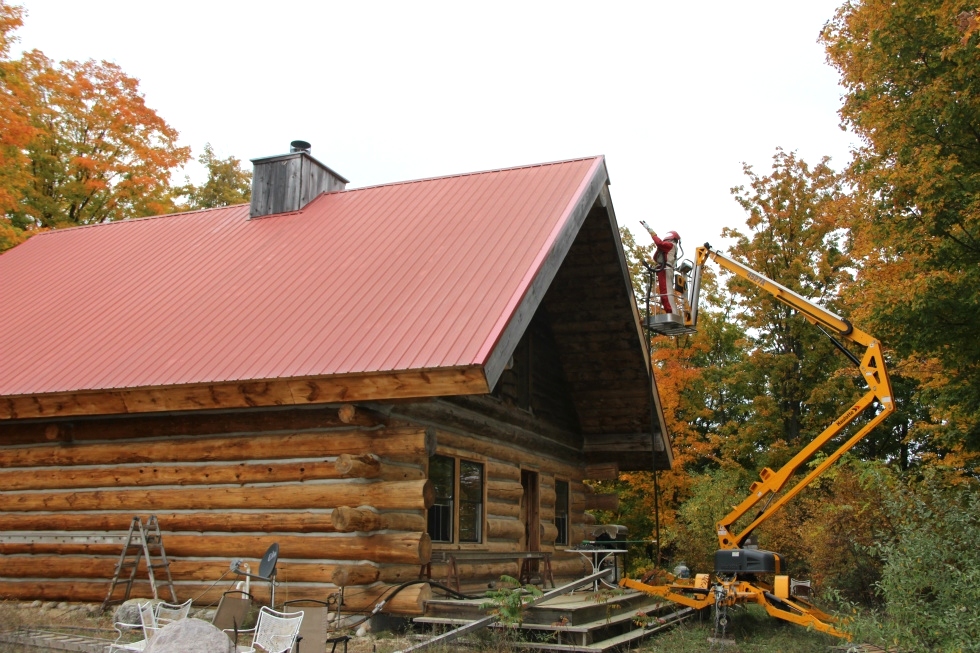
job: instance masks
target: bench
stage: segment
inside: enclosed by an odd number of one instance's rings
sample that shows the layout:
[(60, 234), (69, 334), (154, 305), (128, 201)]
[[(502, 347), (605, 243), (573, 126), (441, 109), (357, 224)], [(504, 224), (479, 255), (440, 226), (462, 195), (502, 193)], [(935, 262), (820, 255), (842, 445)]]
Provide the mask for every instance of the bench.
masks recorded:
[(460, 591), (460, 585), (459, 566), (467, 564), (510, 562), (517, 562), (517, 572), (516, 577), (522, 585), (530, 582), (533, 574), (532, 563), (536, 561), (542, 562), (541, 578), (545, 588), (550, 581), (552, 589), (555, 585), (551, 565), (551, 552), (533, 551), (493, 552), (487, 551), (437, 551), (432, 553), (432, 557), (430, 563), (422, 566), (421, 576), (431, 579), (431, 562), (444, 562), (447, 566), (446, 585)]

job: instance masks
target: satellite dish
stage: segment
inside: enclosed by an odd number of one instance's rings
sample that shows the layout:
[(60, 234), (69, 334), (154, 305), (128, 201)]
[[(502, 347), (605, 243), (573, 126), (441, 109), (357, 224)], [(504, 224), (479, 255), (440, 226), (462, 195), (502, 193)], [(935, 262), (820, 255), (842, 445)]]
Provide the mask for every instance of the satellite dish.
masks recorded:
[(278, 543), (273, 543), (266, 551), (260, 564), (258, 575), (264, 579), (271, 579), (275, 573), (277, 560), (279, 552)]

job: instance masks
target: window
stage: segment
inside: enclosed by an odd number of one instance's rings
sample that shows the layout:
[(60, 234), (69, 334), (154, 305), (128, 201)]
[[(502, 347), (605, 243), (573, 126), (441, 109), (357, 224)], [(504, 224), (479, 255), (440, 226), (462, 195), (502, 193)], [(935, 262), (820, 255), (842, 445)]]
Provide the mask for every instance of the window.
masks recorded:
[(483, 506), (483, 465), (478, 463), (459, 460), (460, 472), (459, 478), (460, 494), (459, 527), (459, 542), (482, 542)]
[(555, 545), (569, 545), (569, 484), (567, 481), (555, 480), (555, 487), (556, 496), (555, 509), (555, 525), (558, 531)]
[(484, 464), (436, 454), (429, 460), (429, 477), (433, 484), (435, 492), (435, 502), (428, 512), (428, 532), (433, 542), (445, 542), (482, 543), (484, 516)]
[(428, 532), (432, 541), (453, 542), (453, 524), (455, 485), (454, 478), (455, 459), (438, 455), (430, 458), (429, 469), (429, 477), (433, 484), (435, 491), (435, 501), (428, 513)]

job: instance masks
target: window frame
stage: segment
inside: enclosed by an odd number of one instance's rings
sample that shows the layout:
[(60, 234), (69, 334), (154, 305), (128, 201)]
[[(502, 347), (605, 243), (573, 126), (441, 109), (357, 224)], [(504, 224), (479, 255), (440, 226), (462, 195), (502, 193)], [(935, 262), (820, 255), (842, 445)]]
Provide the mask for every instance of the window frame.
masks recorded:
[[(432, 526), (434, 515), (433, 510), (440, 506), (445, 507), (445, 503), (435, 504), (426, 511), (426, 531), (429, 535), (433, 544), (450, 544), (462, 546), (484, 544), (486, 539), (487, 469), (485, 461), (468, 457), (437, 453), (429, 458), (429, 469), (428, 478), (432, 480), (431, 470), (434, 460), (439, 459), (452, 462), (452, 481), (451, 494), (448, 498), (449, 505), (450, 539), (437, 539), (436, 535), (442, 535), (446, 532), (432, 533)], [(479, 500), (474, 500), (472, 494), (464, 499), (465, 488), (461, 477), (465, 465), (472, 465), (479, 468), (479, 490), (476, 494)], [(463, 521), (467, 506), (475, 506), (474, 523), (465, 525)], [(474, 526), (477, 533), (476, 540), (462, 540), (462, 534), (470, 525)]]
[[(570, 523), (571, 485), (570, 481), (563, 479), (555, 478), (554, 483), (555, 492), (554, 523), (558, 531), (555, 541), (555, 546), (570, 546), (571, 534)], [(558, 491), (559, 483), (565, 486), (564, 506), (561, 505), (561, 497)], [(559, 518), (559, 509), (564, 507), (564, 522), (560, 525)]]

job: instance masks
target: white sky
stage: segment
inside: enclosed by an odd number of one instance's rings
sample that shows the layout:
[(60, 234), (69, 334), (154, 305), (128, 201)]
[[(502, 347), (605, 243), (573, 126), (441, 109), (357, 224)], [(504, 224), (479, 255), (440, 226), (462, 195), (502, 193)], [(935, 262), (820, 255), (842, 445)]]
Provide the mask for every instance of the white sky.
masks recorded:
[(148, 105), (176, 129), (197, 157), (209, 141), (219, 155), (249, 159), (286, 152), (293, 139), (311, 141), (314, 156), (350, 180), (353, 187), (601, 154), (606, 156), (619, 223), (640, 234), (643, 218), (659, 231), (680, 230), (688, 255), (705, 240), (719, 245), (722, 226), (744, 227), (744, 214), (728, 190), (745, 182), (740, 162), (749, 162), (760, 173), (768, 172), (776, 146), (796, 151), (811, 164), (828, 154), (837, 170), (845, 165), (854, 138), (837, 127), (841, 90), (816, 38), (842, 0), (763, 0), (683, 2), (508, 1), (477, 2), (276, 0), (266, 1), (19, 0), (28, 12), (20, 37), (20, 49), (38, 48), (53, 59), (108, 59), (139, 80)]

